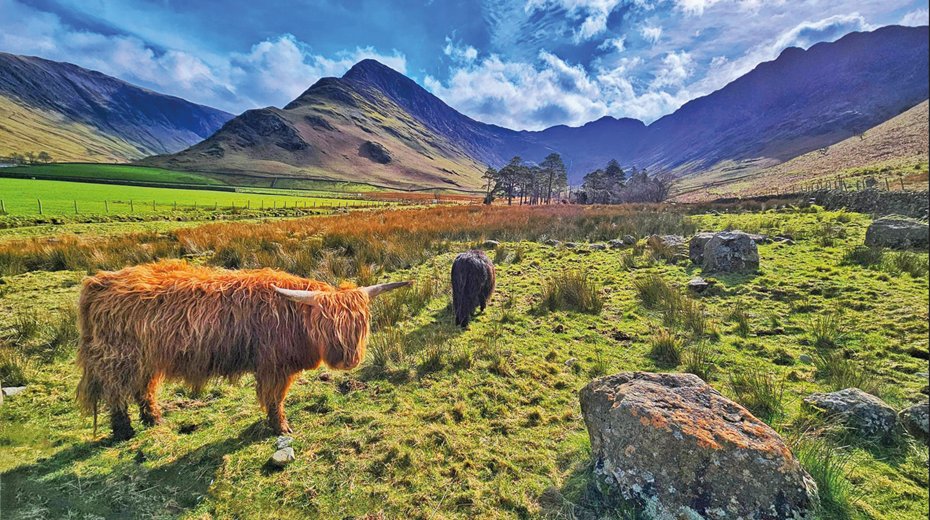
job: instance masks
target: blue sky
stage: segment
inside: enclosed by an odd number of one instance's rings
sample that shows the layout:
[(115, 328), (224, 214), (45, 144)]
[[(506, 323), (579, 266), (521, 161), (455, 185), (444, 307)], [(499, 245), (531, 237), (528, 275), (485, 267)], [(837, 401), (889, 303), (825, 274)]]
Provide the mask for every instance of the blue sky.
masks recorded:
[(236, 113), (253, 107), (283, 106), (322, 76), (339, 76), (360, 58), (375, 58), (409, 76), (459, 110), (479, 120), (518, 129), (539, 129), (558, 124), (579, 125), (602, 116), (633, 117), (651, 122), (691, 99), (714, 91), (790, 46), (808, 47), (819, 41), (832, 41), (849, 32), (892, 24), (927, 25), (927, 0), (869, 0), (840, 2), (823, 0), (521, 0), (472, 1), (412, 0), (291, 1), (77, 0), (0, 0), (0, 51), (33, 55), (75, 63), (150, 88)]

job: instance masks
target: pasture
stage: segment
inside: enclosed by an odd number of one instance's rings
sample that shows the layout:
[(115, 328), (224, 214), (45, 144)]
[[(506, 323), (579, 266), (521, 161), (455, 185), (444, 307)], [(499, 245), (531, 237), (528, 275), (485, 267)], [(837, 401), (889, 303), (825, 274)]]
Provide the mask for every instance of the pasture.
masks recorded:
[(278, 208), (306, 208), (365, 207), (376, 206), (384, 203), (334, 196), (327, 196), (319, 192), (306, 196), (302, 193), (294, 191), (263, 190), (255, 193), (198, 189), (179, 189), (31, 179), (0, 178), (0, 200), (7, 215), (44, 215), (53, 216), (76, 215), (123, 215), (153, 213), (187, 210), (258, 210)]
[[(924, 518), (928, 507), (928, 447), (902, 434), (887, 446), (855, 440), (802, 412), (800, 401), (807, 394), (855, 385), (871, 390), (897, 409), (927, 396), (927, 252), (889, 252), (865, 262), (852, 253), (863, 240), (869, 216), (810, 207), (689, 215), (669, 207), (503, 207), (445, 206), (250, 223), (221, 223), (159, 231), (4, 240), (0, 246), (0, 377), (17, 376), (28, 388), (0, 405), (0, 504), (3, 518), (635, 518), (637, 514), (593, 484), (589, 443), (578, 405), (578, 390), (595, 377), (624, 370), (692, 371), (775, 427), (798, 452), (822, 454), (801, 459), (821, 487), (822, 518)], [(323, 370), (304, 372), (285, 401), (298, 459), (280, 472), (266, 466), (275, 441), (256, 402), (252, 376), (233, 384), (218, 381), (198, 394), (172, 383), (160, 390), (166, 421), (123, 443), (107, 443), (105, 415), (95, 438), (91, 419), (78, 413), (73, 398), (76, 385), (74, 311), (80, 281), (88, 272), (180, 256), (201, 264), (230, 268), (271, 267), (326, 281), (365, 284), (414, 278), (416, 286), (389, 294), (375, 305), (367, 357), (360, 368), (346, 373)], [(761, 269), (755, 274), (718, 276), (714, 291), (692, 296), (683, 287), (701, 269), (644, 246), (647, 235), (730, 229), (791, 236), (794, 242), (760, 244)], [(489, 239), (501, 242), (486, 251), (497, 267), (497, 289), (487, 309), (465, 331), (453, 325), (448, 271), (456, 254)], [(587, 246), (629, 234), (641, 240), (634, 246), (598, 251)], [(683, 305), (665, 306), (650, 297), (657, 289), (676, 296)], [(578, 246), (546, 245), (547, 239), (578, 242)]]

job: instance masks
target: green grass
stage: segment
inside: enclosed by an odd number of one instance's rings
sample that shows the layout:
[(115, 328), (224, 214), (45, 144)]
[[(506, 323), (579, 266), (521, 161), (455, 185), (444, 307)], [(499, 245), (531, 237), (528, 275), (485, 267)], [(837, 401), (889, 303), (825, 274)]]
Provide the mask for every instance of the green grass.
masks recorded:
[[(161, 392), (165, 424), (140, 431), (133, 440), (110, 446), (93, 439), (91, 420), (76, 413), (73, 396), (78, 374), (68, 351), (45, 362), (32, 354), (24, 368), (31, 387), (0, 406), (0, 465), (4, 518), (104, 517), (271, 518), (523, 518), (629, 517), (629, 511), (592, 485), (590, 449), (576, 394), (596, 374), (633, 370), (676, 370), (649, 356), (653, 334), (664, 325), (661, 304), (647, 308), (637, 281), (655, 275), (672, 288), (681, 287), (701, 269), (688, 265), (649, 264), (646, 250), (635, 264), (635, 275), (620, 267), (621, 251), (573, 251), (534, 243), (502, 241), (501, 247), (522, 249), (521, 260), (497, 265), (497, 290), (486, 312), (477, 316), (466, 331), (453, 327), (446, 276), (456, 253), (468, 244), (447, 244), (423, 264), (393, 270), (391, 279), (437, 280), (432, 288), (402, 293), (384, 304), (364, 367), (351, 373), (305, 372), (294, 385), (286, 402), (298, 460), (280, 473), (264, 468), (274, 441), (255, 402), (253, 378), (212, 385), (199, 395), (170, 383)], [(682, 370), (701, 372), (719, 390), (761, 410), (777, 402), (777, 423), (790, 424), (801, 415), (800, 400), (812, 392), (833, 390), (833, 383), (797, 358), (814, 350), (809, 324), (817, 317), (843, 308), (844, 333), (838, 350), (887, 386), (881, 397), (898, 409), (921, 396), (927, 362), (908, 353), (911, 348), (927, 352), (927, 278), (877, 271), (844, 261), (845, 252), (864, 239), (867, 216), (787, 211), (752, 214), (701, 215), (691, 218), (700, 229), (722, 229), (727, 225), (755, 231), (792, 230), (796, 244), (760, 244), (761, 272), (750, 275), (719, 275), (714, 291), (694, 298), (709, 321), (722, 324), (719, 331), (681, 345)], [(923, 518), (928, 506), (925, 446), (892, 451), (864, 446), (842, 451), (831, 437), (823, 437), (824, 448), (798, 449), (802, 462), (826, 488), (824, 517)], [(0, 287), (0, 334), (13, 330), (17, 309), (35, 313), (42, 325), (29, 342), (33, 347), (51, 337), (58, 310), (75, 302), (82, 271), (32, 272), (3, 278)], [(568, 271), (584, 272), (597, 281), (602, 305), (597, 314), (556, 309), (539, 312), (542, 285)], [(844, 227), (833, 245), (823, 246), (811, 225), (825, 222)], [(734, 308), (743, 308), (744, 329), (729, 320)], [(731, 381), (754, 370), (769, 376)]]
[(39, 215), (39, 201), (41, 201), (43, 215), (110, 215), (141, 214), (174, 211), (177, 204), (178, 210), (200, 209), (204, 210), (237, 208), (257, 210), (261, 208), (301, 207), (372, 206), (382, 203), (329, 197), (308, 197), (289, 195), (239, 193), (218, 191), (162, 188), (41, 180), (0, 178), (0, 197), (7, 215)]
[(149, 167), (117, 164), (102, 164), (65, 163), (61, 164), (34, 165), (5, 168), (3, 172), (22, 174), (39, 179), (59, 179), (63, 177), (76, 179), (165, 183), (193, 184), (198, 185), (225, 185), (226, 183), (206, 175), (194, 172), (186, 172)]

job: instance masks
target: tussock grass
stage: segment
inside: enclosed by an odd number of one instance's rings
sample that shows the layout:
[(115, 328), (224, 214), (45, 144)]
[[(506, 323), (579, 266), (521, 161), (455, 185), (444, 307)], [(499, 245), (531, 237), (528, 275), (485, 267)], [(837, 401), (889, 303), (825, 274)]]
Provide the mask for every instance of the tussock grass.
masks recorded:
[(681, 363), (683, 346), (681, 340), (672, 333), (665, 329), (661, 329), (649, 339), (649, 355), (657, 362), (665, 365), (676, 366)]
[(810, 322), (808, 328), (811, 341), (814, 346), (820, 349), (832, 348), (838, 345), (845, 336), (841, 329), (838, 316), (834, 313), (826, 313), (814, 317)]
[(878, 396), (883, 394), (884, 386), (879, 378), (870, 372), (861, 364), (847, 357), (841, 350), (835, 349), (831, 350), (821, 350), (814, 353), (813, 359), (817, 377), (823, 380), (826, 385), (832, 390), (839, 390), (852, 387), (858, 388), (868, 393)]
[(548, 311), (568, 310), (594, 314), (600, 313), (604, 304), (604, 300), (601, 294), (601, 284), (594, 280), (592, 276), (586, 271), (574, 270), (568, 270), (550, 277), (542, 285), (542, 307)]
[(0, 344), (0, 385), (7, 387), (26, 385), (29, 381), (27, 374), (30, 369), (30, 364), (27, 358), (15, 349), (9, 346)]
[(793, 451), (804, 469), (808, 472), (817, 484), (820, 503), (818, 512), (818, 517), (826, 520), (855, 518), (857, 510), (855, 506), (857, 498), (855, 489), (848, 477), (850, 461), (849, 455), (842, 449), (822, 438), (803, 437), (793, 447)]
[(667, 283), (661, 275), (655, 274), (649, 274), (634, 280), (634, 287), (641, 301), (646, 308), (653, 309), (661, 308), (665, 302), (675, 299), (677, 295), (677, 290)]
[(773, 374), (758, 366), (754, 366), (749, 368), (737, 370), (730, 372), (728, 381), (730, 389), (738, 402), (744, 406), (757, 417), (771, 425), (784, 416), (783, 396), (784, 392), (784, 381)]
[(928, 276), (928, 270), (929, 268), (927, 258), (912, 251), (901, 251), (885, 255), (886, 264), (889, 270), (896, 273), (906, 273), (915, 278), (924, 278)]
[(751, 330), (750, 323), (750, 315), (741, 301), (733, 307), (728, 316), (729, 321), (735, 324), (735, 328), (736, 332), (739, 336), (744, 338), (748, 336)]
[(46, 361), (65, 357), (76, 348), (79, 337), (79, 332), (77, 323), (78, 317), (76, 305), (70, 305), (60, 310), (48, 325), (46, 335), (35, 349), (35, 353)]
[(717, 369), (716, 365), (718, 356), (706, 341), (699, 341), (685, 348), (682, 354), (683, 371), (689, 373), (696, 375), (705, 381), (711, 381), (715, 376)]

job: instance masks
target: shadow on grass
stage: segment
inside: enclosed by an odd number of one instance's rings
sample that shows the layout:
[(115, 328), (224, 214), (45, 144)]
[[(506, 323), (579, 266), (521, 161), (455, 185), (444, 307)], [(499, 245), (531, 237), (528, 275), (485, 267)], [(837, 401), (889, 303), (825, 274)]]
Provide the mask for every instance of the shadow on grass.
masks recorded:
[(165, 464), (147, 467), (142, 450), (132, 450), (119, 444), (113, 445), (119, 450), (114, 459), (102, 450), (109, 445), (109, 439), (78, 444), (29, 465), (17, 467), (0, 474), (0, 497), (4, 518), (64, 518), (94, 516), (109, 518), (130, 518), (175, 516), (194, 508), (205, 496), (226, 455), (267, 437), (268, 431), (261, 420), (242, 430), (238, 436), (206, 444)]
[(641, 511), (636, 505), (624, 499), (616, 492), (597, 483), (593, 472), (594, 466), (589, 449), (571, 456), (575, 460), (561, 488), (549, 487), (539, 498), (542, 516), (549, 519), (596, 520), (607, 518), (622, 520), (638, 520), (643, 518)]

